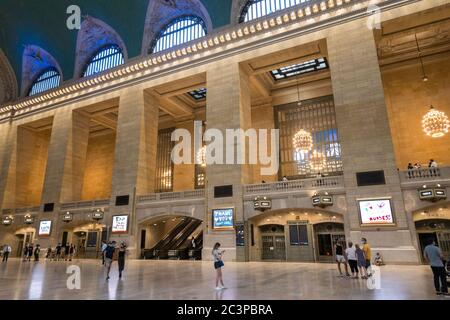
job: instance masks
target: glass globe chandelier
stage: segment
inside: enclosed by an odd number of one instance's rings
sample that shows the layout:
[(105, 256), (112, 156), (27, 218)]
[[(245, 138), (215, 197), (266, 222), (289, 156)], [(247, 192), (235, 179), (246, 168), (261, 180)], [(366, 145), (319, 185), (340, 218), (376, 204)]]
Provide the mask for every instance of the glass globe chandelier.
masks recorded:
[(311, 155), (310, 160), (310, 166), (312, 170), (314, 170), (318, 172), (322, 171), (326, 166), (326, 158), (324, 154), (315, 150)]
[(432, 105), (429, 111), (423, 118), (422, 121), (422, 127), (424, 132), (427, 136), (431, 136), (433, 138), (438, 138), (442, 137), (449, 132), (450, 124), (449, 119), (445, 113), (435, 109)]
[(201, 165), (202, 167), (206, 167), (206, 146), (204, 146), (198, 150), (196, 160), (197, 160), (197, 164)]
[(293, 138), (293, 146), (296, 151), (296, 152), (303, 153), (307, 153), (311, 151), (313, 147), (313, 141), (312, 134), (309, 132), (302, 129), (296, 133)]
[[(431, 104), (429, 112), (423, 116), (422, 121), (422, 127), (425, 134), (433, 138), (438, 138), (442, 137), (449, 132), (450, 124), (448, 117), (445, 113), (437, 110)], [(425, 68), (417, 36), (415, 33), (415, 38), (418, 52), (418, 56), (421, 66), (422, 76), (422, 80), (427, 83), (429, 79), (425, 72)]]

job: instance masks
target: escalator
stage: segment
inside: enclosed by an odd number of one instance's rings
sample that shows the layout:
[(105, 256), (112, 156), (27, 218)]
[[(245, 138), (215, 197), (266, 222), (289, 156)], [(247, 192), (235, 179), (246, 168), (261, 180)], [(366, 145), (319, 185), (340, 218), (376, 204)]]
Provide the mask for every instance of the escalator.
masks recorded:
[(149, 249), (145, 249), (143, 255), (144, 259), (151, 259), (158, 258), (158, 257), (157, 253), (161, 250), (162, 250), (183, 230), (189, 225), (191, 221), (189, 219), (185, 219), (182, 221), (177, 225), (158, 242), (153, 248)]
[(188, 259), (189, 239), (194, 232), (199, 228), (202, 223), (199, 220), (189, 219), (189, 223), (174, 237), (173, 236), (172, 241), (168, 242), (167, 245), (160, 249), (157, 253), (159, 259)]

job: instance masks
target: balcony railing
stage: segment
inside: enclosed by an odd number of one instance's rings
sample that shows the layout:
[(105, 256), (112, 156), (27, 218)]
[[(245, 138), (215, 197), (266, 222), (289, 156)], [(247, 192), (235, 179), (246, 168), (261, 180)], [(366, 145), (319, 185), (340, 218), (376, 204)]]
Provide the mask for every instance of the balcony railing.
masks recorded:
[(340, 188), (344, 188), (343, 176), (336, 176), (334, 177), (326, 177), (313, 179), (299, 180), (288, 181), (284, 181), (273, 183), (266, 183), (262, 184), (248, 185), (244, 186), (244, 194), (246, 195), (266, 193), (271, 193), (286, 192), (300, 190), (318, 190), (322, 189), (326, 190)]
[(421, 183), (450, 183), (450, 167), (443, 167), (441, 168), (434, 168), (414, 169), (400, 172), (400, 178), (402, 183), (416, 183), (414, 182)]
[(34, 206), (36, 207), (19, 208), (13, 209), (3, 209), (2, 212), (3, 215), (26, 214), (35, 214), (40, 212), (40, 207), (38, 206)]
[(109, 207), (110, 203), (110, 199), (107, 199), (103, 200), (84, 201), (65, 203), (61, 204), (61, 211), (75, 210), (78, 209), (87, 209), (96, 208), (103, 207), (101, 208), (108, 207)]
[(180, 192), (158, 193), (147, 195), (137, 197), (137, 203), (139, 204), (153, 202), (168, 201), (183, 200), (205, 198), (205, 189), (200, 189), (198, 190)]

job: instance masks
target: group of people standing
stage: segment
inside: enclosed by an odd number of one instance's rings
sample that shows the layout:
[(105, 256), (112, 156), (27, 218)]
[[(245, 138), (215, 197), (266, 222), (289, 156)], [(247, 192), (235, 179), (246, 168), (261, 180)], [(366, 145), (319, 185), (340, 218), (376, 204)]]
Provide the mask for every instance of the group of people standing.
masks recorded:
[(54, 250), (50, 247), (47, 250), (46, 255), (46, 259), (52, 261), (60, 261), (58, 260), (72, 261), (76, 251), (76, 249), (75, 245), (66, 243), (65, 245), (61, 245), (61, 243), (58, 243)]
[(38, 243), (35, 247), (33, 243), (31, 243), (25, 245), (23, 251), (23, 261), (27, 261), (30, 262), (34, 255), (34, 261), (39, 261), (40, 254), (41, 248), (40, 250), (40, 246)]
[[(349, 242), (345, 251), (341, 243), (337, 242), (335, 244), (336, 260), (338, 264), (339, 276), (344, 277), (344, 276), (350, 277), (354, 279), (358, 279), (360, 274), (362, 279), (368, 279), (371, 275), (371, 264), (372, 254), (370, 246), (368, 243), (366, 238), (361, 238), (361, 245)], [(345, 269), (345, 275), (343, 273), (341, 268), (341, 264), (343, 264)], [(348, 272), (350, 267), (350, 273)]]

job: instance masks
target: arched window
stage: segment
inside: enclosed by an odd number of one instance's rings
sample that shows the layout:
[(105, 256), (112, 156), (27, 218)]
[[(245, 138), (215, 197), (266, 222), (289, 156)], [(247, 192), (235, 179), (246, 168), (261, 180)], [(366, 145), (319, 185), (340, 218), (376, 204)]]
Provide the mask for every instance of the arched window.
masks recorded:
[(174, 20), (165, 27), (159, 34), (153, 42), (151, 46), (151, 52), (155, 53), (166, 50), (175, 46), (194, 40), (198, 39), (205, 36), (207, 28), (204, 22), (201, 18), (194, 16), (181, 17)]
[(116, 45), (108, 45), (99, 50), (96, 55), (92, 58), (86, 67), (84, 72), (83, 77), (87, 77), (101, 72), (118, 66), (124, 64), (124, 56), (122, 51), (120, 47)]
[(247, 22), (271, 14), (277, 11), (283, 10), (302, 3), (308, 2), (311, 0), (249, 0), (242, 10), (239, 22)]
[(51, 69), (47, 69), (41, 73), (33, 83), (30, 90), (28, 95), (31, 96), (38, 94), (57, 87), (60, 85), (61, 77), (58, 71), (54, 68), (49, 68)]

